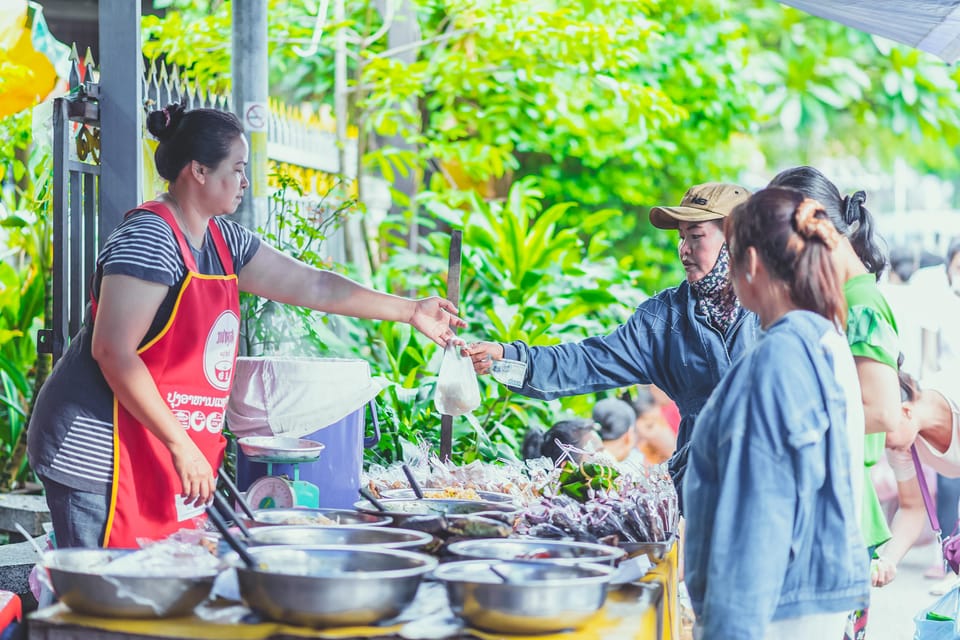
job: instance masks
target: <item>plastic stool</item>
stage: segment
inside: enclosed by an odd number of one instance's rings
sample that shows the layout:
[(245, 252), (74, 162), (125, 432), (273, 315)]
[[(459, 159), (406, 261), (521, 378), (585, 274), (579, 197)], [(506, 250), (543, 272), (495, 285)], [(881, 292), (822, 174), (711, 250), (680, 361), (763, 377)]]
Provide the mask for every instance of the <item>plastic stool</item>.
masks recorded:
[(16, 628), (22, 619), (22, 605), (20, 597), (13, 592), (0, 590), (0, 629), (3, 633), (0, 637), (8, 637), (6, 634), (7, 629), (12, 626)]

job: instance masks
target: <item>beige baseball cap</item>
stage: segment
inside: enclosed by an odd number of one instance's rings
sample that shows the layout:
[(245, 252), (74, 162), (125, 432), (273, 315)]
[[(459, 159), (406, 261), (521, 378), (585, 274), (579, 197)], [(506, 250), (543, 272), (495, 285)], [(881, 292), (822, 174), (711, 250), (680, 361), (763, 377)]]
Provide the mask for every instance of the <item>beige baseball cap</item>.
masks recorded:
[(683, 197), (679, 207), (653, 207), (649, 214), (651, 223), (656, 227), (663, 229), (678, 229), (678, 222), (700, 222), (724, 218), (728, 216), (736, 206), (746, 201), (751, 195), (750, 191), (739, 185), (724, 183), (707, 183), (691, 187)]

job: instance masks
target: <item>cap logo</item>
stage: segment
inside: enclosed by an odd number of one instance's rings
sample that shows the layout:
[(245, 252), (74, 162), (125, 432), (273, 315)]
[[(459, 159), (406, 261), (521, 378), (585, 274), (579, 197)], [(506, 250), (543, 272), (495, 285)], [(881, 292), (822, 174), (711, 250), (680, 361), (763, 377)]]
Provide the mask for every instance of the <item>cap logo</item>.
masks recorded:
[(708, 200), (706, 198), (700, 197), (696, 197), (692, 199), (692, 203), (695, 204), (700, 205), (704, 205), (708, 204)]

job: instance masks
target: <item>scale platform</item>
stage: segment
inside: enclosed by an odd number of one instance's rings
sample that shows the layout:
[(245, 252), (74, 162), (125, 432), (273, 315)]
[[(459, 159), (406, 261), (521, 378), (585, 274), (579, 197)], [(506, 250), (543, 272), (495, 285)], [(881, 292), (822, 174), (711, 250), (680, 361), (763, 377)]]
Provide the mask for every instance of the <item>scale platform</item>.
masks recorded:
[[(311, 482), (299, 480), (299, 464), (312, 462), (319, 459), (325, 445), (310, 440), (287, 437), (278, 437), (252, 436), (238, 439), (238, 444), (244, 454), (251, 462), (267, 464), (267, 475), (252, 482), (246, 492), (246, 499), (255, 509), (276, 508), (292, 508), (296, 507), (315, 508), (319, 507), (319, 488)], [(273, 475), (273, 464), (288, 464), (293, 466), (293, 478)]]

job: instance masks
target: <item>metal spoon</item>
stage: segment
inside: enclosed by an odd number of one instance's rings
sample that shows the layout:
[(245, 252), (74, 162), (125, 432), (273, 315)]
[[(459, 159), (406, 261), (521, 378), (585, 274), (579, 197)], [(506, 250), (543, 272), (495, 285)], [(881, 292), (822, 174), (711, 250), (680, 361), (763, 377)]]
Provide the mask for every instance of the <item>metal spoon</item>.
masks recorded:
[(412, 470), (407, 463), (402, 463), (402, 469), (408, 480), (415, 495), (418, 499), (424, 499), (424, 494), (415, 477)]
[(498, 569), (496, 565), (491, 564), (488, 567), (490, 571), (496, 575), (506, 584), (512, 584), (514, 581), (512, 577)]
[(388, 511), (384, 505), (376, 498), (373, 495), (366, 487), (360, 487), (359, 490), (360, 495), (372, 504), (378, 511), (382, 512), (386, 512)]
[(228, 500), (218, 491), (215, 491), (213, 497), (214, 505), (224, 518), (232, 520), (240, 530), (246, 539), (251, 539), (251, 534), (248, 528), (242, 521), (230, 505)]

